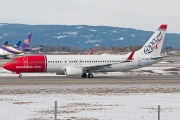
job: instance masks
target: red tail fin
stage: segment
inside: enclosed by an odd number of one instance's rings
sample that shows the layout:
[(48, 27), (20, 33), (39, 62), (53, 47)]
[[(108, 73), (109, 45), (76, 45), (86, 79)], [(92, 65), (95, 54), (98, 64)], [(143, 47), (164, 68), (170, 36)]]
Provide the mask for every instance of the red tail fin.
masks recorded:
[(89, 51), (89, 55), (92, 55), (93, 53), (93, 48)]

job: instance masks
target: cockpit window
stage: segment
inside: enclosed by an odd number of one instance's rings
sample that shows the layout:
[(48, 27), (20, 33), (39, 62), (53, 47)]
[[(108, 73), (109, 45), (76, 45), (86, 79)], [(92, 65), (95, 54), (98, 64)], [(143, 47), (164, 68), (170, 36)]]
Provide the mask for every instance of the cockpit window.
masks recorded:
[(9, 62), (16, 63), (17, 61), (17, 60), (13, 60)]

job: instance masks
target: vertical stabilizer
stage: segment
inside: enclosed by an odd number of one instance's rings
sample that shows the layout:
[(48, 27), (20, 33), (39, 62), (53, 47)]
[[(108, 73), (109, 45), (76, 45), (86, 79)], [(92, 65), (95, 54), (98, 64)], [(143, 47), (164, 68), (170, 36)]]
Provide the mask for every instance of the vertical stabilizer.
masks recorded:
[(8, 45), (8, 41), (5, 41), (2, 45), (2, 47), (4, 47)]
[(138, 51), (136, 52), (140, 55), (144, 55), (153, 56), (160, 56), (161, 51), (165, 36), (165, 31), (166, 33), (167, 26), (166, 24), (162, 24), (157, 30), (150, 38), (142, 48)]
[(92, 55), (93, 53), (93, 48), (91, 48), (89, 52), (89, 55)]
[(32, 34), (33, 33), (29, 33), (23, 42), (22, 41), (21, 47), (24, 48), (29, 48), (31, 38)]
[(13, 46), (18, 47), (20, 46), (22, 41), (18, 41), (18, 42)]

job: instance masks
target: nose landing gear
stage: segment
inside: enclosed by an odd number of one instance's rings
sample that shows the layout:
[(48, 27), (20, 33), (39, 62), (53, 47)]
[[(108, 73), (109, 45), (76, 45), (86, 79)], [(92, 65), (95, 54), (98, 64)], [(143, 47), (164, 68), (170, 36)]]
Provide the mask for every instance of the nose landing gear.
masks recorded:
[(22, 74), (20, 72), (19, 77), (20, 78), (22, 78)]

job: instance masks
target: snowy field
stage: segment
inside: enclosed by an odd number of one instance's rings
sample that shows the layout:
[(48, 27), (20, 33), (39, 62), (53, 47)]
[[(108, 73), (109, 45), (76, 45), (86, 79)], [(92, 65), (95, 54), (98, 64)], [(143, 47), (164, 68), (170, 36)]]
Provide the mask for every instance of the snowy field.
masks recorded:
[(79, 120), (83, 119), (84, 120), (96, 120), (94, 119), (106, 120), (157, 120), (157, 109), (158, 105), (161, 105), (161, 116), (162, 120), (179, 120), (180, 116), (180, 97), (179, 93), (132, 93), (108, 95), (104, 95), (98, 94), (100, 95), (78, 94), (46, 94), (40, 93), (42, 94), (33, 94), (1, 95), (1, 100), (0, 104), (1, 108), (0, 112), (1, 116), (0, 119), (3, 120), (45, 120), (53, 120), (54, 116), (53, 114), (54, 110), (54, 101), (57, 100), (58, 111), (57, 119), (70, 119), (75, 120), (75, 119)]
[[(180, 82), (173, 82), (166, 82), (146, 83), (148, 82), (140, 83), (133, 82), (127, 83), (114, 83), (92, 84), (82, 84), (78, 83), (68, 84), (6, 84), (0, 84), (0, 107), (1, 105), (0, 114), (0, 120), (54, 120), (54, 102), (57, 101), (57, 118), (64, 120), (157, 120), (157, 109), (159, 104), (161, 107), (161, 120), (180, 120)], [(175, 75), (180, 75), (180, 69), (179, 65), (169, 65), (163, 64), (163, 66), (156, 65), (126, 72), (106, 73), (99, 73), (95, 75), (102, 76), (119, 76), (154, 75)], [(0, 79), (11, 76), (18, 76), (10, 72), (0, 68)], [(56, 76), (56, 73), (44, 73), (30, 74), (24, 73), (23, 76)]]

